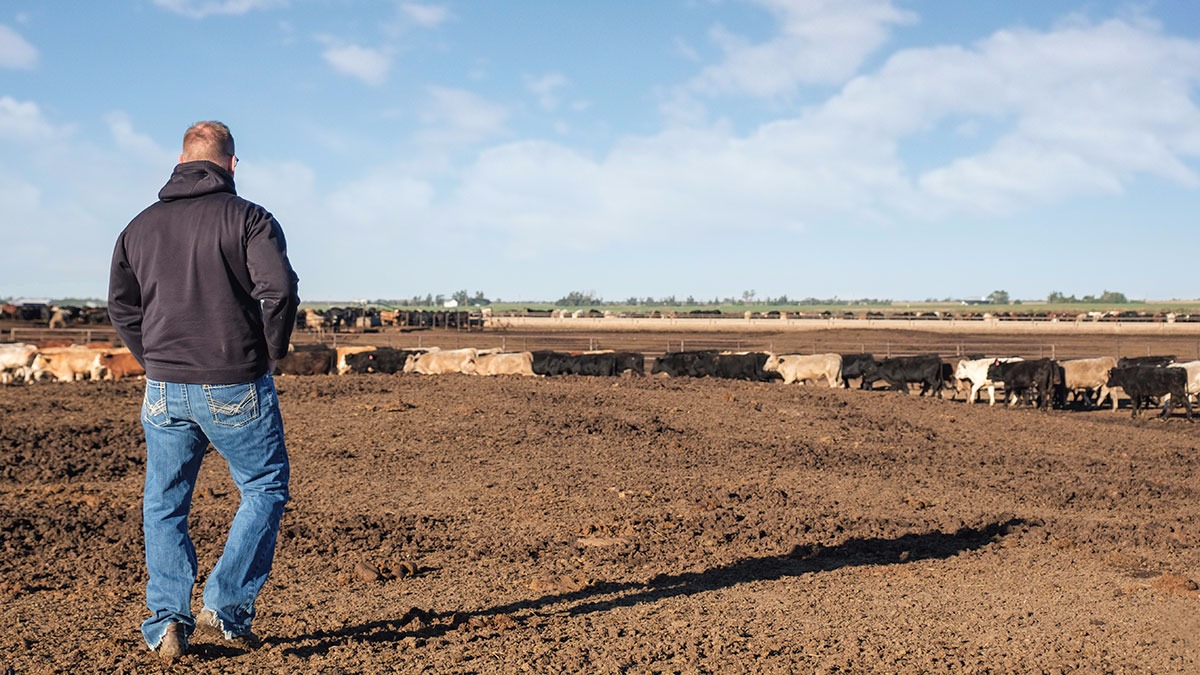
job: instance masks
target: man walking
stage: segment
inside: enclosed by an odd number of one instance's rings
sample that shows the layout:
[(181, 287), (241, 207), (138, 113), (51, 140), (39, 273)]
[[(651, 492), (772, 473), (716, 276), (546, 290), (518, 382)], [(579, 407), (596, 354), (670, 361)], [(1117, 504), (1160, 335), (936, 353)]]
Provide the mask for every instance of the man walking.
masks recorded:
[[(297, 310), (297, 278), (288, 259), (283, 231), (269, 211), (236, 195), (233, 176), (237, 162), (233, 137), (224, 123), (206, 120), (192, 125), (185, 133), (179, 162), (155, 202), (132, 220), (116, 241), (110, 273), (108, 313), (119, 336), (146, 370), (146, 386), (141, 415), (147, 448), (143, 510), (149, 618), (141, 625), (146, 644), (172, 662), (187, 651), (189, 637), (197, 625), (219, 632), (231, 645), (258, 646), (251, 629), (255, 601), (271, 569), (281, 516), (288, 497), (289, 465), (272, 371), (274, 362), (286, 355)], [(194, 618), (190, 603), (198, 571), (196, 552), (188, 533), (188, 517), (199, 467), (209, 442), (225, 459), (242, 497), (223, 551), (204, 584), (202, 611)]]

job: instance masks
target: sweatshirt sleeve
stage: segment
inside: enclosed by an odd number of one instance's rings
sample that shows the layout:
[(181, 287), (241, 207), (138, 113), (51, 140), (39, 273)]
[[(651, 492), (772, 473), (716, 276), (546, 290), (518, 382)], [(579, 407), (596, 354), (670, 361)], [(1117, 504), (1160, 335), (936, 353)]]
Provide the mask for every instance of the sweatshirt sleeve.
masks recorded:
[(298, 279), (287, 256), (286, 241), (281, 227), (272, 215), (261, 210), (258, 217), (252, 219), (248, 226), (246, 245), (247, 264), (254, 287), (252, 294), (254, 298), (260, 301), (269, 358), (277, 360), (286, 356), (299, 305), (298, 288)]
[(142, 333), (143, 311), (140, 285), (129, 263), (126, 250), (124, 232), (116, 242), (111, 262), (108, 301), (108, 312), (110, 320), (118, 335), (138, 362), (144, 366)]

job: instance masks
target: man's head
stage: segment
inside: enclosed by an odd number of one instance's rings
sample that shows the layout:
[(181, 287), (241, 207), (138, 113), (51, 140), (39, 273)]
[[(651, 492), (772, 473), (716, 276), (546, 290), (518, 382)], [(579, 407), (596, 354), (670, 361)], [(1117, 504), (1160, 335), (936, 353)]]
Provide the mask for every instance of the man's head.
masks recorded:
[(179, 163), (206, 160), (214, 163), (232, 172), (236, 164), (234, 139), (228, 127), (220, 121), (200, 121), (190, 126), (184, 134), (182, 152), (179, 158)]

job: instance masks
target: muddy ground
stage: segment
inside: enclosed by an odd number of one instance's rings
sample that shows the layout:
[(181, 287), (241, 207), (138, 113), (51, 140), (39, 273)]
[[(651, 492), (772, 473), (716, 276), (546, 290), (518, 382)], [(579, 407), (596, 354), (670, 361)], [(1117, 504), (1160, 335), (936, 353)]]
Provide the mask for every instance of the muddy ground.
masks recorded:
[[(141, 382), (45, 384), (0, 389), (0, 672), (583, 672), (1198, 672), (1200, 662), (1200, 426), (1182, 419), (1132, 421), (1127, 410), (1039, 412), (876, 392), (714, 380), (631, 378), (484, 378), (468, 376), (364, 375), (277, 378), (293, 467), (292, 500), (285, 514), (274, 571), (259, 601), (255, 630), (266, 640), (263, 649), (246, 653), (198, 635), (181, 663), (165, 669), (140, 641), (144, 581), (140, 504), (144, 442), (138, 421)], [(210, 451), (196, 493), (191, 525), (203, 573), (215, 562), (238, 498), (221, 457)]]

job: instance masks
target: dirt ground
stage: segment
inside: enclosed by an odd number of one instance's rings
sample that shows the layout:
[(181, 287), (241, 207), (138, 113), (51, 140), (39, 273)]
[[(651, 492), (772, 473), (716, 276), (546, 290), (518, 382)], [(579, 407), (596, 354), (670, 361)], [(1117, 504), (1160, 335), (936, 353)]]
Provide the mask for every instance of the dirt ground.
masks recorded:
[[(1195, 673), (1200, 664), (1200, 426), (1182, 419), (1132, 421), (1128, 410), (1038, 412), (873, 391), (704, 379), (362, 375), (277, 378), (293, 467), (292, 500), (285, 514), (273, 573), (259, 601), (255, 630), (266, 640), (263, 649), (247, 653), (198, 635), (181, 663), (165, 669), (140, 641), (144, 582), (140, 506), (144, 442), (138, 416), (143, 384), (137, 381), (13, 386), (0, 389), (0, 660), (0, 672), (203, 672), (207, 673), (480, 672), (1042, 672)], [(220, 456), (210, 451), (197, 488), (191, 525), (204, 576), (218, 555), (238, 498)]]

